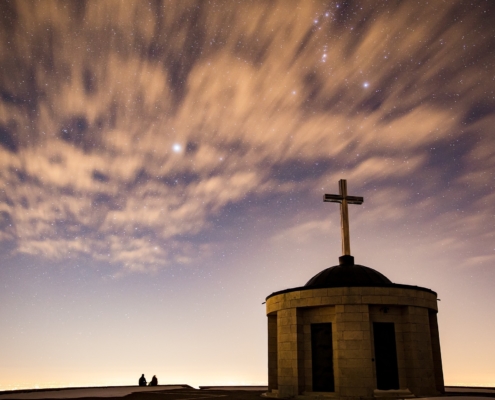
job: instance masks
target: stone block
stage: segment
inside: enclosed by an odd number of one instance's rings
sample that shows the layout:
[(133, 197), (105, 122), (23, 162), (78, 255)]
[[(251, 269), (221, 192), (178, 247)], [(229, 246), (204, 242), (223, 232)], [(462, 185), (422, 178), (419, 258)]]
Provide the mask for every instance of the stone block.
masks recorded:
[(283, 301), (279, 303), (279, 309), (282, 310), (290, 308), (290, 301)]
[(335, 316), (335, 307), (332, 305), (327, 305), (329, 306), (322, 307), (322, 312), (327, 315), (331, 316)]
[(326, 304), (331, 304), (333, 305), (342, 304), (342, 296), (328, 296), (323, 298), (326, 302)]
[(279, 338), (279, 343), (288, 342), (292, 341), (291, 339), (291, 335), (290, 333), (280, 334), (280, 332), (278, 336)]
[(369, 359), (341, 359), (338, 361), (342, 364), (343, 362), (343, 368), (347, 368), (350, 370), (356, 371), (358, 373), (366, 373), (366, 369), (371, 369), (371, 365), (370, 364), (371, 360)]
[(342, 297), (342, 303), (346, 305), (351, 304), (360, 304), (362, 303), (362, 299), (360, 295), (345, 295), (343, 296)]
[(337, 349), (340, 350), (345, 350), (349, 347), (347, 347), (350, 342), (348, 341), (342, 341), (342, 340), (337, 342)]
[(344, 292), (345, 288), (341, 287), (336, 287), (338, 288), (328, 288), (327, 291), (327, 295), (330, 296), (340, 296), (344, 294)]
[(321, 298), (319, 297), (317, 298), (313, 297), (312, 297), (307, 299), (307, 306), (310, 307), (320, 305), (321, 301)]
[(341, 345), (343, 349), (353, 350), (360, 349), (367, 350), (371, 349), (371, 344), (370, 342), (366, 342), (359, 340), (351, 340), (345, 341), (343, 340), (339, 342), (339, 346)]
[(362, 358), (371, 359), (371, 353), (369, 350), (357, 349), (351, 350), (353, 349), (346, 349), (346, 350), (342, 352), (342, 356), (347, 359), (360, 359)]
[(279, 296), (273, 296), (266, 300), (267, 305), (270, 304), (277, 304), (279, 301)]
[(327, 293), (328, 293), (327, 289), (313, 289), (314, 293), (313, 297), (324, 297), (328, 295)]
[(389, 288), (381, 287), (375, 287), (375, 294), (378, 295), (389, 295), (390, 291), (390, 289)]
[[(293, 372), (292, 368), (288, 367), (283, 367), (285, 368), (279, 367), (279, 375), (280, 377), (291, 378), (293, 377)], [(289, 382), (291, 381), (286, 379), (286, 383), (288, 380)], [(280, 364), (280, 359), (279, 362)]]
[(409, 322), (413, 324), (428, 324), (428, 317), (426, 309), (424, 314), (418, 314), (410, 315), (409, 318)]
[(293, 360), (283, 358), (285, 359), (282, 359), (278, 360), (278, 367), (281, 368), (292, 368), (292, 362)]
[(291, 329), (292, 325), (282, 325), (278, 327), (278, 333), (281, 334), (287, 334), (291, 333)]
[[(408, 289), (404, 288), (392, 288), (394, 289), (390, 291), (390, 294), (396, 296), (400, 297), (407, 296), (408, 294)], [(392, 289), (391, 287), (390, 289)]]
[(338, 324), (337, 329), (347, 331), (356, 331), (363, 330), (362, 326), (362, 322), (353, 322), (350, 321), (346, 322), (342, 322)]
[(368, 305), (354, 304), (345, 304), (344, 307), (344, 311), (347, 313), (361, 313), (365, 312), (368, 313)]
[(429, 335), (430, 329), (429, 324), (416, 324), (416, 331), (419, 333), (428, 333)]
[(336, 303), (335, 308), (336, 315), (340, 314), (345, 312), (345, 305), (341, 304), (337, 304)]
[(326, 317), (321, 315), (316, 315), (318, 314), (312, 316), (311, 323), (321, 323), (326, 322)]
[(278, 351), (288, 351), (292, 350), (291, 345), (293, 344), (290, 342), (283, 342), (278, 344)]
[(367, 295), (374, 295), (375, 293), (375, 288), (373, 287), (362, 287), (361, 290), (361, 294), (362, 296)]
[(279, 351), (278, 354), (278, 358), (280, 364), (281, 360), (288, 360), (292, 359), (292, 356), (293, 354), (291, 350), (286, 350), (282, 351)]
[(304, 290), (300, 291), (300, 298), (303, 299), (313, 297), (313, 290), (309, 289), (310, 290)]
[(364, 388), (356, 387), (341, 387), (341, 388), (340, 392), (341, 396), (350, 397), (354, 397), (358, 398), (363, 397), (369, 397), (368, 394), (368, 389)]
[(342, 313), (344, 314), (340, 314), (340, 321), (343, 322), (352, 322), (350, 321), (357, 322), (361, 322), (366, 315), (365, 313)]
[(408, 307), (407, 311), (410, 316), (415, 315), (420, 315), (425, 313), (427, 311), (418, 306), (411, 306), (409, 307)]
[(345, 368), (341, 368), (341, 383), (345, 386), (350, 386), (363, 387), (362, 384), (366, 387), (368, 383), (364, 378), (373, 378), (373, 371), (370, 364), (370, 368), (361, 369)]
[(279, 394), (280, 392), (284, 386), (291, 386), (294, 381), (294, 377), (291, 375), (281, 375), (280, 371), (279, 373), (278, 380), (278, 386)]
[(307, 301), (308, 299), (304, 298), (306, 299), (294, 299), (290, 300), (290, 307), (294, 309), (295, 308), (307, 307)]
[(362, 288), (360, 287), (348, 287), (345, 294), (348, 295), (356, 295), (361, 296), (362, 294)]
[(382, 304), (382, 296), (376, 295), (363, 295), (362, 298), (362, 302), (365, 304)]
[(363, 340), (364, 336), (363, 334), (364, 332), (360, 330), (356, 331), (343, 331), (343, 339), (346, 340)]
[(288, 301), (295, 299), (299, 299), (300, 297), (300, 291), (293, 291), (295, 292), (290, 292), (285, 294), (285, 300)]
[(383, 304), (392, 305), (398, 305), (399, 303), (399, 296), (389, 295), (387, 296), (382, 296)]

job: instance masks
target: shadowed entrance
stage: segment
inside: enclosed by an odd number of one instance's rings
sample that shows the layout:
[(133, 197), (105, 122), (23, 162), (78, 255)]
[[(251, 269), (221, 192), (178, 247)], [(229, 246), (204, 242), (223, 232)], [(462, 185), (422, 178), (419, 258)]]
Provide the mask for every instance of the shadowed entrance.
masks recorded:
[(333, 359), (332, 328), (332, 323), (319, 323), (311, 325), (311, 339), (312, 357), (313, 387), (313, 391), (318, 392), (335, 392), (334, 382)]
[(377, 323), (373, 323), (374, 343), (376, 368), (377, 388), (381, 390), (399, 389), (399, 382), (397, 356), (395, 333), (394, 323)]

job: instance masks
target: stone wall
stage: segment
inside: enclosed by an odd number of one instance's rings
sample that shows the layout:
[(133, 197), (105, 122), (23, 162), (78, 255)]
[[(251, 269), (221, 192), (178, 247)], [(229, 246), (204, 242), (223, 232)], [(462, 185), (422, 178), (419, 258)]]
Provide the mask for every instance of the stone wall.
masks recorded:
[(443, 387), (438, 329), (436, 322), (437, 302), (435, 293), (412, 288), (353, 287), (301, 290), (278, 294), (267, 299), (267, 306), (269, 338), (269, 389), (272, 395), (284, 398), (305, 394), (313, 394), (312, 381), (311, 324), (322, 323), (332, 323), (335, 389), (334, 396), (349, 398), (372, 398), (376, 383), (373, 343), (373, 322), (393, 322), (395, 327), (400, 389), (410, 389), (416, 395), (435, 395), (442, 391)]

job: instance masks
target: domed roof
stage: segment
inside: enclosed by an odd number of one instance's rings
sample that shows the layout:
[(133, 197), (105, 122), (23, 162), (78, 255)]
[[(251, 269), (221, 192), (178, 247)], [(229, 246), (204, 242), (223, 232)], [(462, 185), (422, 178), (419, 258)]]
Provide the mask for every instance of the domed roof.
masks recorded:
[(306, 283), (305, 288), (319, 288), (342, 287), (382, 286), (394, 285), (388, 278), (374, 269), (360, 265), (355, 265), (352, 256), (342, 256), (340, 259), (340, 265), (334, 266), (326, 269), (317, 274)]

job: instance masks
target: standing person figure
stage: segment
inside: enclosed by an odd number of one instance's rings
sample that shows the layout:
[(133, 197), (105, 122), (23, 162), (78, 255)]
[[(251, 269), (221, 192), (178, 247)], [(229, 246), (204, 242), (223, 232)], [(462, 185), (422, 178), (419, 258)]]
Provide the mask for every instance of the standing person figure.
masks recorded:
[(158, 381), (156, 376), (155, 374), (149, 384), (149, 386), (156, 386), (158, 385)]
[(143, 373), (139, 380), (139, 386), (146, 386), (147, 384), (146, 378), (145, 377)]

